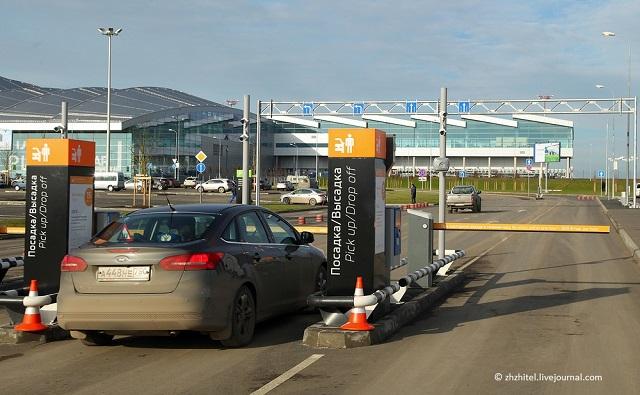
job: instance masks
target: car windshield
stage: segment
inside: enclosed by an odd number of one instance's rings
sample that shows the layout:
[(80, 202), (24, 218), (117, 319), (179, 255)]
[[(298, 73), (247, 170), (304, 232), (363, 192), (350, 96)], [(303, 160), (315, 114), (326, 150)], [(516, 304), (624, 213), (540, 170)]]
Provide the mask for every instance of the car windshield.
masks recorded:
[(473, 192), (473, 187), (467, 186), (461, 186), (457, 187), (454, 187), (452, 191), (453, 194), (472, 194)]
[(94, 245), (115, 244), (135, 244), (139, 243), (150, 244), (172, 244), (189, 242), (202, 239), (207, 230), (213, 226), (218, 215), (214, 214), (163, 213), (152, 213), (127, 216), (111, 224), (95, 236), (91, 241)]

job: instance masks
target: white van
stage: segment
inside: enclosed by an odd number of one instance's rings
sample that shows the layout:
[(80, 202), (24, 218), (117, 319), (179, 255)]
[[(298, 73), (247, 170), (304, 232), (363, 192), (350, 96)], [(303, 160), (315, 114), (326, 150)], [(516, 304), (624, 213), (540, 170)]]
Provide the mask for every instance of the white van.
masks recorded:
[(94, 176), (94, 190), (106, 190), (111, 191), (124, 189), (124, 182), (125, 184), (124, 175), (122, 172), (96, 172)]
[(310, 188), (311, 184), (310, 180), (308, 176), (304, 176), (288, 175), (285, 181), (289, 181), (294, 187), (295, 188)]

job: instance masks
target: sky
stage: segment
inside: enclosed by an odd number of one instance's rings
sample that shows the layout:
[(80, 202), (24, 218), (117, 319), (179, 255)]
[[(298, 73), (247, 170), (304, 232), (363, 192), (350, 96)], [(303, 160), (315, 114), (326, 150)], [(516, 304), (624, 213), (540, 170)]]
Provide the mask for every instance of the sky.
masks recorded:
[[(2, 0), (0, 32), (0, 76), (47, 87), (106, 86), (107, 40), (96, 29), (103, 26), (122, 27), (124, 31), (112, 41), (112, 87), (156, 86), (172, 88), (218, 102), (248, 94), (255, 100), (355, 100), (438, 99), (440, 87), (448, 87), (449, 99), (526, 99), (546, 95), (563, 98), (605, 97), (627, 95), (628, 72), (631, 67), (632, 96), (637, 95), (640, 78), (640, 1), (573, 1), (551, 0), (521, 1), (393, 1), (213, 0), (101, 1), (79, 0)], [(575, 175), (582, 176), (603, 167), (606, 123), (615, 124), (615, 156), (626, 155), (626, 116), (588, 116), (562, 117), (575, 121)], [(613, 38), (602, 37), (603, 30), (617, 33)], [(596, 84), (607, 86), (596, 90)]]

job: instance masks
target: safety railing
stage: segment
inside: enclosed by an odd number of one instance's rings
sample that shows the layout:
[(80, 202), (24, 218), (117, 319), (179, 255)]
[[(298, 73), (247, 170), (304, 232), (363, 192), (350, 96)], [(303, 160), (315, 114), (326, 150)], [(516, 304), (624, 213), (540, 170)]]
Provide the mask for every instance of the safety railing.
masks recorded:
[(388, 298), (398, 303), (402, 296), (397, 293), (404, 294), (403, 290), (409, 285), (421, 278), (435, 273), (444, 266), (456, 260), (465, 256), (464, 250), (458, 250), (451, 254), (436, 260), (432, 263), (401, 278), (395, 283), (376, 291), (371, 294), (362, 296), (328, 296), (315, 294), (311, 295), (307, 298), (308, 305), (312, 307), (332, 307), (330, 308), (342, 307), (347, 308), (373, 306)]

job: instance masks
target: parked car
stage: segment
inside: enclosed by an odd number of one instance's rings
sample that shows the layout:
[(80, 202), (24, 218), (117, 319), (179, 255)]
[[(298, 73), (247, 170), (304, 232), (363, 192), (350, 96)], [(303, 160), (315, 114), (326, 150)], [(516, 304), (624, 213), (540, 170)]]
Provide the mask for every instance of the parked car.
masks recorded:
[(228, 192), (235, 185), (232, 180), (226, 179), (211, 179), (203, 183), (196, 184), (195, 189), (199, 191), (207, 192), (216, 191), (220, 193)]
[(163, 177), (167, 182), (169, 188), (176, 188), (180, 187), (180, 182), (176, 179), (173, 177)]
[(481, 212), (481, 199), (480, 195), (481, 191), (477, 190), (473, 185), (466, 185), (464, 186), (454, 186), (446, 198), (446, 204), (450, 213), (464, 209), (470, 209), (474, 212)]
[(127, 179), (124, 184), (124, 189), (127, 190), (133, 190), (135, 186), (135, 189), (136, 187), (138, 191), (141, 191), (142, 189), (142, 184), (143, 186), (142, 180), (138, 180), (135, 183), (133, 179)]
[(276, 185), (276, 189), (282, 191), (292, 191), (294, 190), (294, 186), (293, 185), (290, 181), (286, 180), (282, 181), (279, 181)]
[(185, 179), (182, 184), (182, 187), (187, 188), (193, 188), (197, 185), (198, 181), (198, 177), (192, 176), (186, 178)]
[(637, 183), (636, 188), (636, 197), (640, 197), (640, 183)]
[(26, 189), (26, 183), (24, 179), (20, 178), (21, 179), (16, 179), (12, 181), (11, 186), (11, 187), (17, 191)]
[(252, 341), (255, 324), (275, 315), (298, 310), (306, 305), (306, 297), (315, 292), (322, 292), (326, 287), (327, 263), (322, 251), (310, 245), (314, 239), (313, 234), (306, 232), (299, 233), (283, 218), (264, 208), (248, 205), (194, 205), (158, 206), (136, 211), (112, 223), (87, 243), (64, 257), (61, 263), (60, 289), (57, 300), (59, 325), (87, 345), (109, 345), (115, 334), (148, 335), (164, 335), (187, 331), (203, 332), (227, 346), (243, 346)]
[[(271, 181), (267, 178), (264, 178), (260, 180), (260, 189), (263, 190), (271, 190), (272, 186), (272, 185)], [(255, 178), (253, 178), (252, 187), (254, 191), (256, 186), (255, 182)]]
[(156, 189), (160, 191), (164, 190), (169, 188), (169, 182), (167, 178), (161, 177), (152, 177), (152, 188)]
[(298, 189), (286, 194), (281, 195), (280, 201), (285, 204), (300, 203), (312, 205), (321, 204), (325, 204), (327, 201), (327, 197), (326, 192), (322, 191), (318, 189), (306, 188), (301, 188), (303, 189)]

